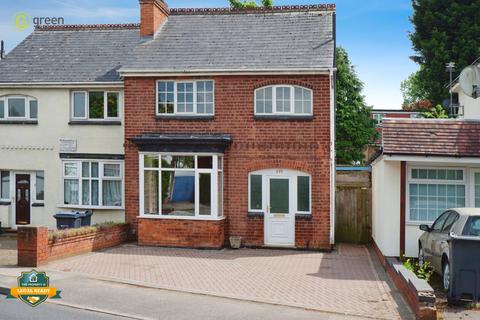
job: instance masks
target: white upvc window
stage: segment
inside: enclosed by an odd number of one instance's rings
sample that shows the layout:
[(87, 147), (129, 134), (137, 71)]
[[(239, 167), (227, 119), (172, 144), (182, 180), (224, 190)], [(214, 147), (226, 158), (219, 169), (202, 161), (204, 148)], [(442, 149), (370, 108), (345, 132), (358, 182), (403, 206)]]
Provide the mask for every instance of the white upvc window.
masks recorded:
[(409, 167), (407, 181), (408, 216), (407, 221), (414, 223), (430, 223), (436, 220), (441, 213), (450, 208), (465, 207), (466, 203), (466, 174), (465, 169), (461, 168), (443, 167)]
[(118, 209), (123, 208), (123, 161), (74, 160), (63, 161), (64, 202), (64, 207), (100, 208), (109, 209), (107, 208)]
[(37, 99), (29, 96), (19, 95), (9, 95), (0, 97), (0, 120), (36, 120), (38, 116), (38, 103)]
[(35, 203), (44, 203), (45, 199), (45, 182), (44, 171), (38, 171), (31, 177), (34, 179), (33, 184), (33, 191), (32, 189), (33, 201)]
[(262, 87), (255, 90), (255, 115), (313, 115), (313, 95), (312, 90), (304, 87), (288, 85), (274, 85), (270, 86)]
[(5, 201), (10, 201), (11, 196), (10, 189), (10, 171), (4, 170), (0, 170), (0, 200)]
[(375, 125), (378, 127), (380, 127), (382, 124), (382, 122), (385, 116), (385, 114), (381, 113), (374, 113), (372, 116), (375, 121)]
[(223, 156), (216, 154), (162, 153), (141, 153), (139, 158), (140, 164), (139, 188), (140, 192), (140, 217), (187, 219), (215, 220), (223, 218)]
[(251, 212), (263, 213), (267, 203), (265, 191), (267, 182), (267, 177), (279, 174), (276, 172), (280, 171), (282, 176), (286, 176), (291, 178), (293, 182), (292, 192), (294, 192), (295, 206), (295, 213), (302, 214), (311, 214), (311, 175), (299, 171), (279, 169), (268, 169), (266, 170), (262, 170), (249, 173), (248, 180), (248, 211)]
[(187, 116), (204, 115), (214, 115), (214, 80), (198, 80), (192, 81), (184, 80), (180, 81), (166, 80), (157, 80), (156, 85), (156, 114), (160, 116), (163, 115), (183, 115)]
[(120, 120), (120, 111), (121, 101), (120, 92), (116, 91), (91, 90), (89, 91), (73, 91), (71, 95), (71, 120), (89, 120), (93, 121), (104, 120), (111, 120), (113, 121)]

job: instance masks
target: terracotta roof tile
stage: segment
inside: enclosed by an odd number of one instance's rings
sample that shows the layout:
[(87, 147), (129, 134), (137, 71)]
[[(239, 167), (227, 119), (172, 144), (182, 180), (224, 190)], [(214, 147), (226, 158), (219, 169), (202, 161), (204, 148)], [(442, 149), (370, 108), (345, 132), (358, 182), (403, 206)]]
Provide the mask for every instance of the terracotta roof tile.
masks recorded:
[(382, 141), (384, 154), (438, 156), (469, 157), (480, 156), (480, 121), (469, 120), (437, 119), (393, 119), (384, 119), (382, 123), (383, 128)]

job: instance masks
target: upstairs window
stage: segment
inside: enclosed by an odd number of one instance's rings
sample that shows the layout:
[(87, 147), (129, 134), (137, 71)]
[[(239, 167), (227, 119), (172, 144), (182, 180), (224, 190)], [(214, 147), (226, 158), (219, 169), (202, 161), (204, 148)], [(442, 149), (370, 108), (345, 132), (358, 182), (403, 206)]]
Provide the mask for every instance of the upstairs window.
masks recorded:
[(259, 88), (255, 92), (255, 115), (312, 115), (312, 90), (303, 87), (286, 85), (276, 85)]
[(6, 96), (0, 97), (0, 120), (36, 120), (38, 112), (38, 103), (36, 99), (32, 97), (24, 96), (15, 96)]
[(101, 91), (74, 91), (72, 94), (72, 120), (120, 120), (120, 96), (119, 92)]
[(157, 115), (214, 115), (214, 82), (211, 80), (187, 81), (162, 81), (157, 81)]

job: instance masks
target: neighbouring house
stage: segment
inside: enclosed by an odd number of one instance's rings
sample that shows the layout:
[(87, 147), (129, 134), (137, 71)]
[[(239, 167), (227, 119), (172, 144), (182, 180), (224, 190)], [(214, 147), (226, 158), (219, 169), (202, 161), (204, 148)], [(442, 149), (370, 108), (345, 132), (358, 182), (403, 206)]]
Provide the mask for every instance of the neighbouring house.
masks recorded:
[(202, 247), (222, 247), (230, 236), (241, 236), (246, 246), (278, 246), (321, 249), (329, 249), (333, 243), (334, 195), (334, 84), (335, 14), (334, 5), (292, 6), (243, 10), (226, 8), (184, 9), (171, 9), (161, 0), (141, 1), (141, 35), (144, 42), (135, 49), (130, 60), (119, 71), (125, 82), (125, 142), (126, 220), (131, 223), (140, 245)]
[(124, 125), (124, 83), (117, 71), (133, 49), (140, 41), (138, 25), (103, 25), (99, 26), (75, 26), (39, 27), (0, 61), (0, 218), (1, 226), (16, 229), (20, 225), (44, 225), (54, 229), (55, 223), (54, 214), (59, 211), (93, 209), (93, 223), (108, 221), (124, 221)]
[(418, 253), (418, 238), (423, 233), (419, 229), (420, 224), (431, 224), (446, 208), (465, 207), (480, 207), (480, 101), (470, 98), (459, 92), (459, 100), (464, 112), (455, 119), (383, 119), (382, 126), (382, 153), (372, 164), (373, 219), (372, 236), (377, 246), (385, 256), (398, 256), (402, 253), (410, 257), (416, 257)]
[(13, 227), (19, 224), (54, 224), (53, 212), (66, 209), (94, 209), (94, 220), (127, 220), (140, 245), (178, 246), (218, 248), (227, 244), (229, 236), (241, 236), (246, 246), (280, 246), (329, 250), (334, 242), (334, 185), (335, 5), (290, 6), (249, 9), (214, 8), (196, 9), (170, 9), (163, 0), (140, 0), (140, 25), (93, 25), (59, 26), (39, 28), (0, 62), (0, 136), (7, 137), (1, 144), (2, 200), (0, 215), (3, 224)]

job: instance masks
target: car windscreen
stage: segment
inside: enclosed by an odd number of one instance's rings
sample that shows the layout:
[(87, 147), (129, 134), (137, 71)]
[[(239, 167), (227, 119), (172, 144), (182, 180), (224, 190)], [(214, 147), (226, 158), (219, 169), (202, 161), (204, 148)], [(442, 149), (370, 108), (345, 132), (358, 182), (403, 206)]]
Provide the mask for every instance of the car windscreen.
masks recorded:
[(480, 216), (472, 216), (467, 219), (467, 220), (462, 233), (463, 236), (480, 236)]

